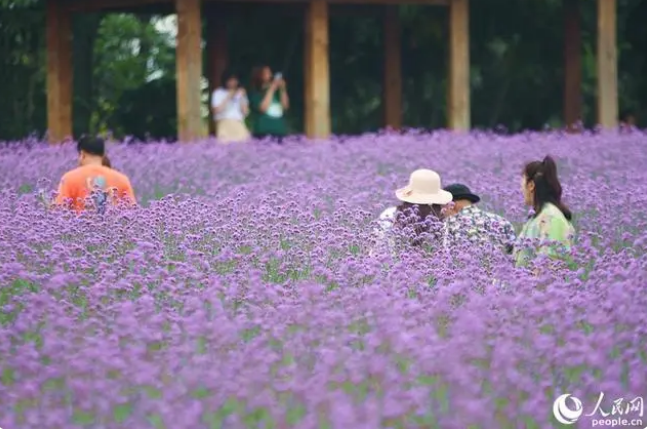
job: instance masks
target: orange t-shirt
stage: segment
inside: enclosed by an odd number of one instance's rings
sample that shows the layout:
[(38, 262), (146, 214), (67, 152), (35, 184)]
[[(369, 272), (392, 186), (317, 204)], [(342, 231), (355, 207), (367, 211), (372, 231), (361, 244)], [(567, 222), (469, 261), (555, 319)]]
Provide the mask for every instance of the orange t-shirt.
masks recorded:
[(136, 205), (135, 196), (130, 182), (127, 176), (113, 169), (100, 165), (88, 165), (77, 168), (66, 173), (61, 179), (56, 200), (56, 205), (65, 205), (79, 212), (86, 208), (86, 202), (89, 197), (98, 210), (102, 210), (107, 203), (114, 204), (120, 200), (126, 200)]

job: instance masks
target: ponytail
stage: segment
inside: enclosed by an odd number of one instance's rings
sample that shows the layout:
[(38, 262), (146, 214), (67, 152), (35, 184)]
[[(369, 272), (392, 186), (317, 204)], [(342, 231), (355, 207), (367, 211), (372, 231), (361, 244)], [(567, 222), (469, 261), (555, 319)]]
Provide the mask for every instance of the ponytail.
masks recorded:
[(562, 188), (557, 175), (557, 167), (553, 158), (548, 155), (541, 161), (535, 161), (527, 164), (523, 171), (527, 181), (533, 181), (535, 185), (534, 198), (534, 205), (535, 213), (538, 214), (546, 203), (550, 203), (558, 207), (568, 221), (572, 220), (572, 213), (562, 201)]

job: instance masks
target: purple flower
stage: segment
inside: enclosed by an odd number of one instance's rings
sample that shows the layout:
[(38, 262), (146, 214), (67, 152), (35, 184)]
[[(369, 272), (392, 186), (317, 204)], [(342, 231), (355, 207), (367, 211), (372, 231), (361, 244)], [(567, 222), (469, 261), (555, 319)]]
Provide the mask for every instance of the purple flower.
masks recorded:
[[(645, 197), (645, 138), (640, 134), (561, 135), (548, 133), (513, 136), (404, 133), (350, 138), (343, 146), (329, 143), (269, 147), (252, 144), (223, 147), (208, 141), (191, 145), (114, 146), (109, 156), (129, 175), (143, 207), (135, 211), (116, 210), (103, 217), (46, 211), (42, 204), (43, 186), (56, 183), (75, 155), (72, 147), (35, 146), (29, 160), (40, 168), (24, 168), (24, 156), (14, 147), (0, 148), (0, 336), (0, 427), (146, 427), (156, 424), (179, 427), (280, 427), (317, 428), (325, 420), (333, 427), (499, 427), (503, 418), (512, 427), (523, 427), (531, 418), (538, 427), (550, 427), (553, 400), (568, 391), (592, 409), (602, 390), (609, 401), (646, 392), (647, 277)], [(482, 196), (482, 208), (502, 215), (520, 229), (527, 217), (518, 187), (520, 168), (527, 159), (541, 159), (547, 152), (556, 156), (567, 203), (575, 213), (576, 241), (567, 267), (548, 269), (539, 260), (533, 270), (516, 269), (508, 256), (487, 247), (477, 250), (459, 243), (442, 252), (433, 246), (397, 246), (373, 253), (375, 218), (393, 202), (393, 192), (415, 168), (426, 166), (440, 172), (444, 182), (465, 182)], [(608, 197), (622, 210), (608, 210)], [(18, 192), (23, 185), (35, 193)]]

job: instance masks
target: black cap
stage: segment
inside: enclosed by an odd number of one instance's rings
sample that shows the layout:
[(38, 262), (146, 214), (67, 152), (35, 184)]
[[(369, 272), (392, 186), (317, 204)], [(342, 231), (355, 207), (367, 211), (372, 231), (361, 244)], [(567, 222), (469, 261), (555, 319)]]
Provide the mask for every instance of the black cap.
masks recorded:
[(472, 193), (470, 189), (466, 186), (462, 184), (456, 183), (445, 187), (444, 190), (452, 194), (453, 201), (462, 200), (467, 200), (473, 203), (477, 203), (480, 201), (480, 197), (477, 195)]
[(105, 156), (105, 141), (100, 137), (96, 136), (83, 135), (78, 139), (77, 144), (77, 151), (80, 152), (82, 151), (92, 155), (101, 156)]

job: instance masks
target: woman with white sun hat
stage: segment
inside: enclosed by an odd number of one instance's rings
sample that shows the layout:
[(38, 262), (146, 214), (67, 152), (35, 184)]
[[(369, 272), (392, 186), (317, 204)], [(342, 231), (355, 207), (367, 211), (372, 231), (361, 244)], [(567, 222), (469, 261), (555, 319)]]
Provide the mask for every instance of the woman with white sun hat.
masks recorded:
[[(377, 231), (379, 241), (383, 241), (387, 232), (395, 228), (397, 229), (410, 227), (412, 245), (421, 245), (425, 240), (425, 235), (432, 233), (431, 223), (435, 220), (442, 220), (441, 212), (444, 206), (452, 201), (452, 194), (442, 189), (441, 177), (435, 171), (427, 169), (419, 169), (411, 173), (408, 185), (395, 191), (395, 196), (401, 203), (397, 206), (391, 207), (380, 213), (379, 222), (380, 227)], [(443, 244), (446, 245), (447, 235), (443, 224), (440, 225)]]

